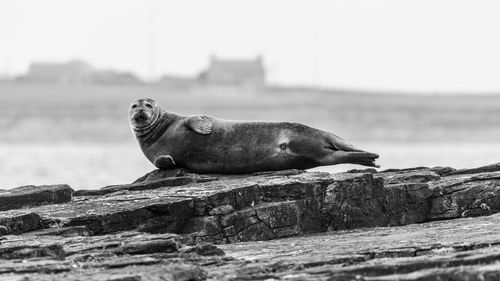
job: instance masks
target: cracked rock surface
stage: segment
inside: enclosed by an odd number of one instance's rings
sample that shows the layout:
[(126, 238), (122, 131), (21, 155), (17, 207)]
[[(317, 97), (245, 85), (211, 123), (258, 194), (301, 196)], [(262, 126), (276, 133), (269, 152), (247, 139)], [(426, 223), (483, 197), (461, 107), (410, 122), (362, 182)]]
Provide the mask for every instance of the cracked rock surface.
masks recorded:
[(377, 172), (373, 169), (357, 170), (336, 174), (292, 170), (241, 175), (198, 175), (182, 169), (153, 171), (130, 184), (115, 185), (93, 190), (72, 190), (68, 185), (28, 186), (0, 192), (0, 280), (299, 280), (500, 280), (500, 274), (500, 169), (500, 163), (483, 167), (458, 170), (449, 167), (417, 168)]

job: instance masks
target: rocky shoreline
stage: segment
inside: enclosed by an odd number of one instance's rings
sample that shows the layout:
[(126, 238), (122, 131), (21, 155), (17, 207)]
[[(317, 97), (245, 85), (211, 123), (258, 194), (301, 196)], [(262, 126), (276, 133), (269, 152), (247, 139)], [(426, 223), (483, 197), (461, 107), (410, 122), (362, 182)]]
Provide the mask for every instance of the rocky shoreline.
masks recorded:
[(458, 170), (448, 167), (377, 171), (370, 169), (334, 174), (293, 170), (242, 175), (198, 175), (185, 170), (155, 170), (131, 184), (109, 186), (94, 190), (73, 190), (67, 185), (29, 186), (0, 191), (0, 280), (279, 280), (500, 280), (500, 184), (500, 163), (477, 168)]

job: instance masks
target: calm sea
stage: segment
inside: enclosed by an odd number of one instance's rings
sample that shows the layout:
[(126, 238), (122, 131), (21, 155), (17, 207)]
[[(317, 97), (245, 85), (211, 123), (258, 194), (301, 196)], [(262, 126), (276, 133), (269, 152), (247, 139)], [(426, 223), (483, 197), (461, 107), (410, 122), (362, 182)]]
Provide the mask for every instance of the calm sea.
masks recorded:
[[(32, 184), (36, 185), (66, 183), (70, 185), (75, 189), (96, 189), (107, 185), (129, 183), (155, 168), (145, 158), (137, 146), (128, 144), (111, 144), (59, 144), (55, 145), (29, 144), (0, 144), (0, 189), (8, 189), (19, 186)], [(473, 167), (500, 162), (500, 146), (496, 143), (439, 143), (374, 143), (356, 144), (369, 151), (380, 153), (381, 157), (378, 162), (383, 167), (380, 169), (413, 167), (418, 166), (451, 166), (457, 168)], [(314, 171), (342, 172), (349, 169), (362, 167), (351, 165), (338, 165), (315, 168)]]

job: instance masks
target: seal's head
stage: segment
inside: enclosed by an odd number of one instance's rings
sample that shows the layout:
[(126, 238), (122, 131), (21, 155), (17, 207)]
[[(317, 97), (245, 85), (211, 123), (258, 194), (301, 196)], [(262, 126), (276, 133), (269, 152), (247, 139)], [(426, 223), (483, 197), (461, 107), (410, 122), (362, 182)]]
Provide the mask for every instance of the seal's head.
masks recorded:
[(151, 126), (158, 120), (160, 113), (160, 107), (153, 99), (147, 98), (142, 99), (138, 99), (134, 101), (130, 104), (129, 111), (129, 118), (132, 129), (136, 130), (140, 130), (145, 129)]

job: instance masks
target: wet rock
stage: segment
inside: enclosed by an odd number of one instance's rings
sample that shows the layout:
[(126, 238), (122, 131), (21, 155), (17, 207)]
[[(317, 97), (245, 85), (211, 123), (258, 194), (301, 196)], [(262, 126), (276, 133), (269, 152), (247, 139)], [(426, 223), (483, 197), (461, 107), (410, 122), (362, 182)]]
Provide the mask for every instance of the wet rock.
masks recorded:
[(430, 169), (441, 176), (447, 176), (451, 174), (457, 170), (451, 167), (447, 167), (437, 166)]
[[(201, 176), (192, 174), (185, 176), (173, 177), (151, 180), (146, 180), (150, 177), (146, 177), (143, 181), (137, 181), (131, 184), (127, 184), (107, 186), (97, 190), (79, 190), (74, 193), (75, 196), (81, 196), (102, 195), (122, 191), (137, 191), (154, 189), (162, 187), (166, 187), (179, 186), (186, 185), (192, 183), (200, 183), (212, 181), (216, 180), (217, 178), (205, 176)], [(156, 176), (151, 178), (156, 178)]]
[(500, 163), (496, 163), (492, 164), (475, 168), (463, 169), (454, 170), (454, 171), (449, 174), (451, 175), (472, 174), (476, 174), (488, 172), (495, 172), (500, 171)]
[(388, 221), (387, 225), (404, 225), (412, 223), (419, 223), (427, 221), (429, 217), (431, 208), (431, 196), (435, 193), (429, 187), (427, 183), (416, 182), (418, 183), (405, 183), (384, 185), (384, 196), (385, 194), (384, 204)]
[(6, 226), (2, 225), (0, 225), (0, 236), (6, 235), (9, 234), (9, 230)]
[(18, 234), (27, 232), (43, 228), (45, 226), (42, 221), (41, 217), (37, 213), (33, 213), (27, 212), (23, 214), (18, 214), (12, 215), (0, 213), (0, 223), (1, 231), (3, 235), (8, 234)]
[(185, 247), (180, 249), (180, 252), (185, 253), (193, 253), (197, 254), (201, 256), (223, 256), (225, 255), (224, 251), (212, 244), (206, 243), (201, 243), (201, 244), (190, 247)]
[(500, 213), (490, 216), (433, 222), (392, 228), (388, 227), (330, 232), (306, 236), (258, 242), (221, 245), (227, 256), (235, 257), (244, 261), (237, 264), (233, 261), (233, 266), (212, 267), (208, 271), (209, 277), (214, 280), (226, 276), (232, 276), (230, 280), (494, 280), (500, 274), (500, 235)]
[(428, 219), (446, 219), (462, 217), (487, 215), (495, 213), (500, 211), (500, 172), (485, 172), (478, 174), (459, 174), (446, 177), (438, 181), (433, 182), (429, 185), (434, 191), (434, 196), (431, 203), (431, 212)]
[(207, 264), (220, 262), (218, 257), (223, 251), (213, 245), (200, 245), (182, 253), (178, 250), (182, 245), (178, 244), (179, 238), (174, 235), (151, 235), (135, 232), (125, 232), (120, 234), (97, 236), (73, 237), (38, 236), (6, 236), (0, 249), (0, 280), (146, 280), (205, 280), (207, 273), (196, 264)]
[[(377, 172), (373, 170), (354, 170), (347, 173), (333, 174), (292, 170), (241, 175), (197, 175), (185, 170), (154, 171), (131, 184), (110, 186), (94, 191), (80, 191), (68, 202), (38, 200), (30, 203), (30, 194), (16, 200), (28, 203), (0, 211), (0, 280), (206, 280), (400, 280), (494, 280), (498, 277), (500, 218), (500, 166), (496, 164), (474, 169), (458, 170), (449, 167), (417, 168)], [(18, 195), (34, 188), (25, 187), (17, 190)], [(13, 195), (12, 191), (3, 191), (0, 195)]]
[(241, 210), (231, 214), (221, 217), (221, 225), (224, 227), (231, 227), (238, 232), (242, 230), (251, 225), (255, 224), (259, 221), (256, 215), (255, 208), (249, 208), (247, 209)]
[(201, 217), (194, 217), (188, 221), (183, 229), (184, 232), (188, 234), (195, 234), (198, 236), (212, 236), (221, 233), (220, 219), (216, 216), (205, 216)]
[(0, 195), (0, 211), (8, 210), (47, 204), (54, 204), (70, 202), (72, 198), (73, 190), (69, 185), (61, 184), (63, 185), (24, 186), (1, 192)]
[(431, 181), (439, 180), (441, 177), (437, 172), (428, 168), (415, 168), (417, 169), (401, 170), (391, 170), (383, 171), (374, 175), (377, 178), (384, 178), (384, 184), (400, 184), (409, 182), (414, 183), (423, 183)]
[[(196, 175), (184, 170), (153, 171), (132, 184), (106, 187), (94, 192), (81, 192), (70, 202), (54, 205), (41, 205), (30, 208), (7, 210), (0, 213), (0, 231), (6, 235), (46, 229), (46, 234), (63, 235), (62, 229), (66, 229), (67, 236), (76, 231), (75, 235), (96, 235), (131, 230), (159, 233), (171, 232), (184, 234), (186, 242), (207, 241), (215, 243), (228, 243), (261, 239), (272, 239), (326, 231), (381, 226), (397, 226), (434, 220), (493, 214), (500, 209), (499, 172), (492, 171), (498, 166), (491, 165), (486, 167), (458, 173), (453, 168), (416, 168), (378, 172), (361, 170), (335, 174), (312, 172), (306, 173), (296, 170), (260, 173), (249, 175)], [(54, 230), (61, 227), (61, 232)]]
[(334, 176), (336, 180), (326, 188), (322, 211), (324, 215), (323, 227), (329, 230), (348, 229), (360, 227), (383, 226), (388, 225), (388, 219), (384, 211), (384, 197), (383, 180), (380, 178), (376, 178), (370, 173), (362, 174), (343, 174)]
[(185, 169), (180, 168), (176, 168), (174, 169), (162, 169), (164, 170), (157, 169), (153, 171), (148, 173), (134, 181), (133, 184), (138, 183), (148, 182), (160, 180), (167, 178), (178, 177), (182, 177), (186, 176), (193, 175), (193, 173)]
[(57, 244), (50, 244), (52, 245), (36, 246), (18, 246), (8, 247), (8, 246), (0, 248), (0, 259), (24, 259), (42, 257), (64, 260), (65, 256), (65, 253), (61, 245)]
[(374, 168), (368, 168), (366, 169), (352, 169), (347, 171), (346, 173), (377, 173), (378, 171)]
[(177, 243), (174, 239), (168, 239), (164, 240), (157, 240), (142, 242), (137, 242), (125, 244), (122, 245), (120, 252), (127, 254), (136, 255), (140, 254), (163, 253), (167, 253), (178, 252), (179, 245)]
[(212, 209), (209, 213), (209, 215), (225, 215), (233, 212), (234, 211), (234, 207), (231, 205), (223, 205)]
[(29, 234), (32, 235), (49, 235), (66, 237), (83, 236), (88, 236), (92, 234), (88, 229), (86, 226), (77, 226), (73, 227), (57, 227), (47, 228), (35, 231), (30, 232)]

